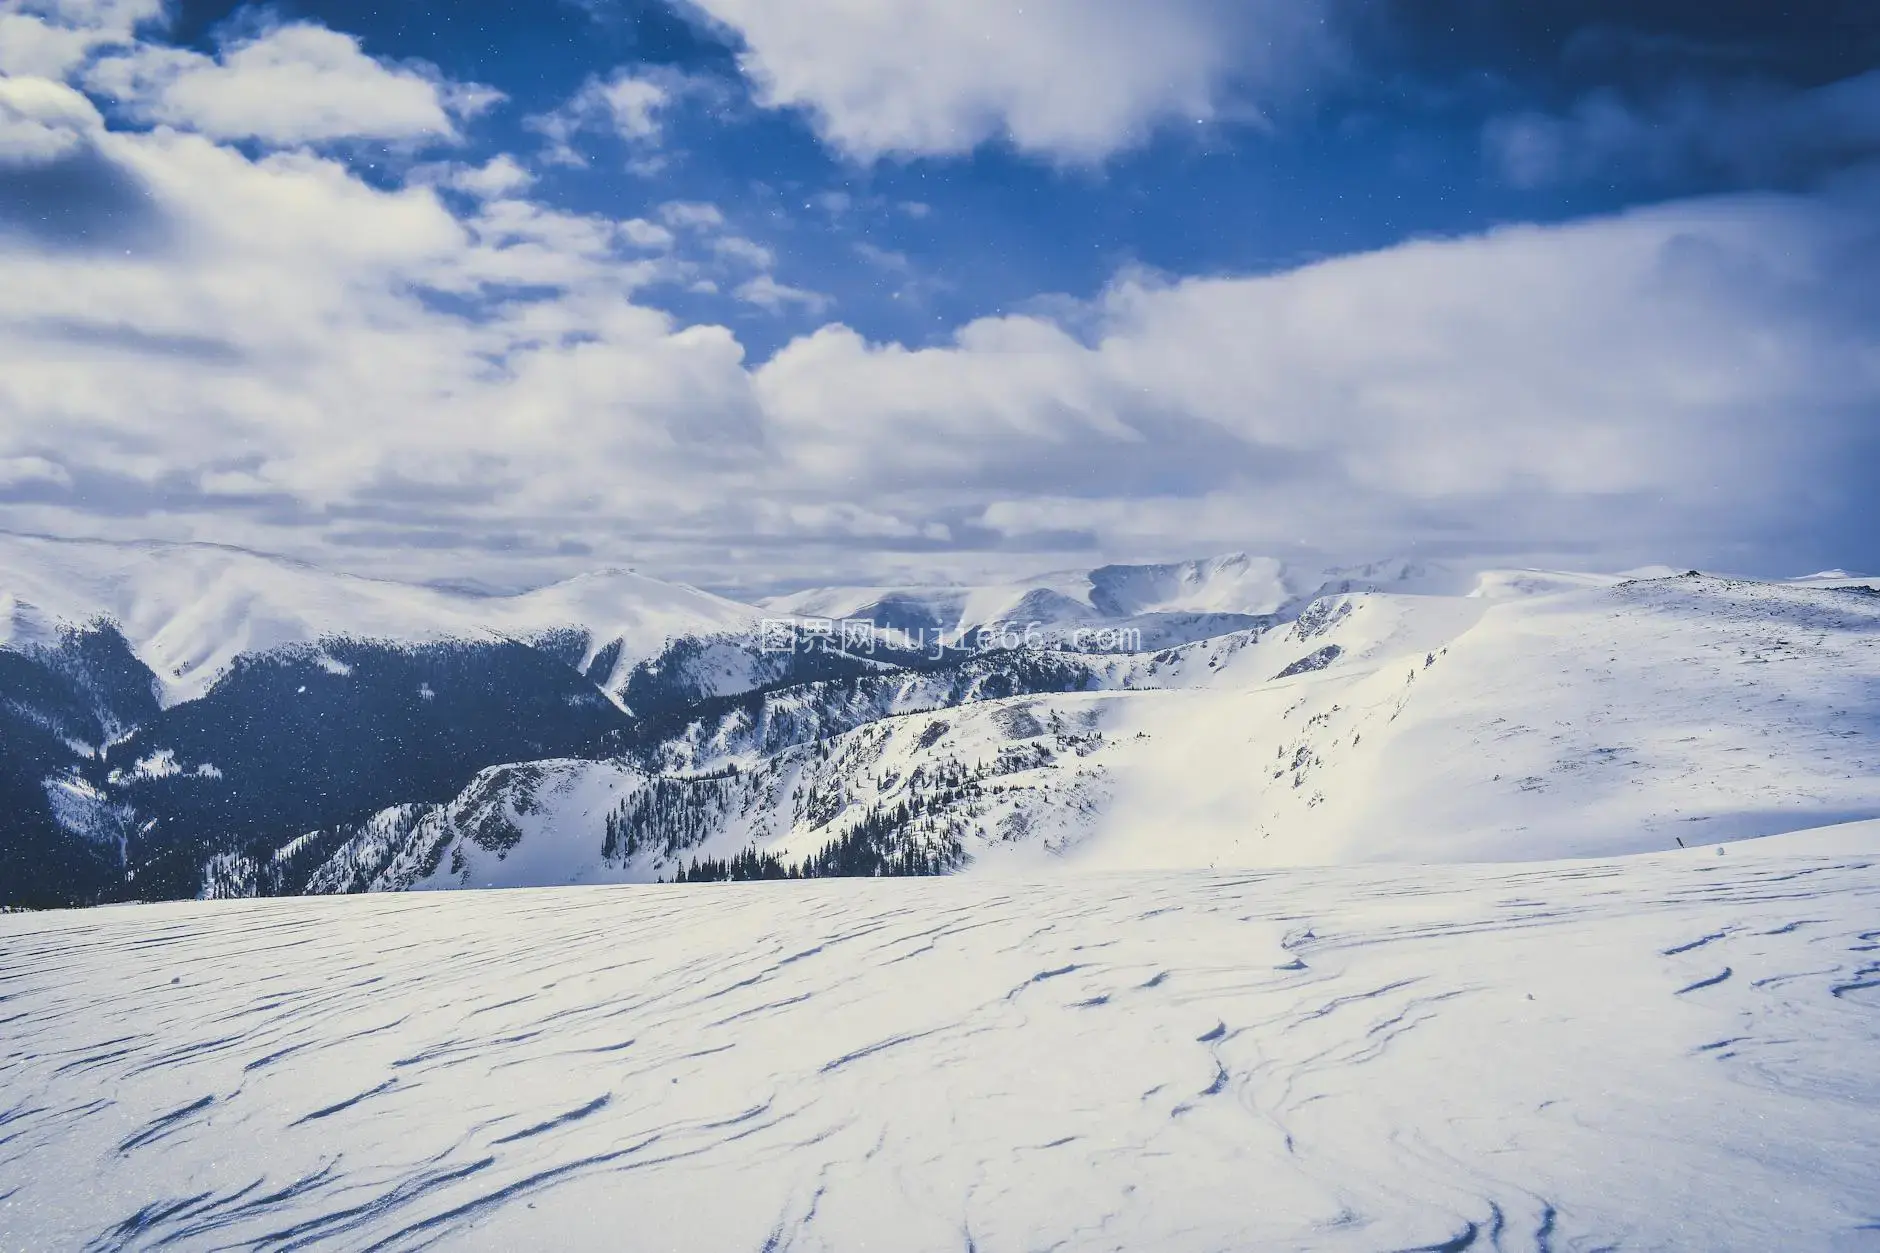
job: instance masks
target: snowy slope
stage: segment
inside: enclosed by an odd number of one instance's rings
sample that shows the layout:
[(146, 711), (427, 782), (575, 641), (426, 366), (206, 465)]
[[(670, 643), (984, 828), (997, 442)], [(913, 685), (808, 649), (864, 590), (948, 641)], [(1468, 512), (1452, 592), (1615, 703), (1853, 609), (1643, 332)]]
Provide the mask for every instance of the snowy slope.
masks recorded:
[[(1509, 600), (1355, 596), (1347, 614), (1307, 640), (1296, 626), (1225, 666), (1209, 689), (1135, 700), (1111, 727), (1143, 748), (1112, 763), (1119, 802), (1088, 847), (1094, 865), (1278, 864), (1382, 859), (1461, 860), (1595, 855), (1748, 837), (1880, 814), (1880, 596), (1857, 592), (1701, 578), (1670, 578)], [(1284, 662), (1330, 644), (1344, 651), (1324, 668), (1275, 681)], [(1181, 829), (1186, 847), (1159, 844), (1144, 834), (1149, 818)]]
[(332, 894), (424, 888), (508, 886), (627, 881), (605, 853), (605, 816), (646, 785), (646, 776), (621, 762), (555, 759), (485, 768), (453, 800), (443, 804), (409, 803), (388, 807), (357, 823), (307, 833), (281, 845), (266, 859), (233, 852), (218, 855), (206, 866), (201, 896), (208, 899), (301, 893)]
[(1055, 879), (835, 882), (195, 903), (0, 917), (0, 972), (8, 999), (0, 1141), (0, 1246), (10, 1248), (815, 1249), (1448, 1250), (1646, 1249), (1813, 1253), (1873, 1248), (1880, 1221), (1880, 1084), (1871, 1061), (1880, 1045), (1880, 832), (1871, 826), (1730, 848), (1526, 867), (1356, 868)]
[(107, 619), (118, 624), (135, 652), (159, 676), (166, 705), (201, 697), (237, 658), (337, 636), (408, 643), (509, 638), (535, 642), (570, 636), (571, 658), (584, 671), (605, 654), (597, 679), (616, 696), (629, 670), (674, 637), (753, 629), (759, 611), (708, 593), (621, 571), (598, 573), (511, 597), (478, 597), (418, 586), (337, 574), (293, 561), (210, 545), (68, 541), (0, 534), (0, 647), (50, 640), (58, 624)]

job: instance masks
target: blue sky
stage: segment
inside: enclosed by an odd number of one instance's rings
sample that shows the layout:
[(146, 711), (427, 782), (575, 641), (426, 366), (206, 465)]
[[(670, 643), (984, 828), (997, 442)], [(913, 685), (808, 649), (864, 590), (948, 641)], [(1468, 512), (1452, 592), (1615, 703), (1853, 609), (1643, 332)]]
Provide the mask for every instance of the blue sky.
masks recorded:
[(511, 585), (617, 563), (743, 592), (821, 581), (928, 578), (1238, 548), (1344, 561), (1402, 555), (1620, 566), (1660, 560), (1764, 572), (1875, 562), (1867, 488), (1880, 402), (1880, 18), (1868, 4), (1490, 3), (1485, 0), (958, 0), (736, 0), (252, 5), (114, 0), (7, 0), (0, 10), (0, 468), (0, 527), (64, 534), (216, 539), (374, 572)]

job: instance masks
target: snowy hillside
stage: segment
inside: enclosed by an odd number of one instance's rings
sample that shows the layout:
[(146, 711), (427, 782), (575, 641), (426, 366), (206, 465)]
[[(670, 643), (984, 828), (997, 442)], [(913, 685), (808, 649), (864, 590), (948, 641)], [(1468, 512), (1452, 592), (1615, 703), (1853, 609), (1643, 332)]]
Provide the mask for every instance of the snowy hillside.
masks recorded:
[(726, 885), (170, 904), (0, 918), (7, 1038), (0, 1126), (0, 1245), (7, 1248), (744, 1249), (1277, 1249), (1310, 1251), (1643, 1249), (1823, 1253), (1871, 1248), (1880, 1224), (1880, 1095), (1879, 828), (1867, 826), (1620, 860), (1525, 865)]
[[(1274, 864), (1371, 860), (1465, 860), (1595, 855), (1748, 837), (1880, 814), (1880, 596), (1867, 592), (1677, 576), (1503, 601), (1353, 596), (1312, 628), (1305, 620), (1225, 666), (1209, 689), (1131, 702), (1109, 727), (1144, 746), (1114, 765), (1119, 802), (1088, 846), (1094, 865)], [(1340, 649), (1322, 668), (1274, 681), (1283, 664)], [(1184, 832), (1187, 848), (1148, 837), (1142, 824), (1149, 816)]]

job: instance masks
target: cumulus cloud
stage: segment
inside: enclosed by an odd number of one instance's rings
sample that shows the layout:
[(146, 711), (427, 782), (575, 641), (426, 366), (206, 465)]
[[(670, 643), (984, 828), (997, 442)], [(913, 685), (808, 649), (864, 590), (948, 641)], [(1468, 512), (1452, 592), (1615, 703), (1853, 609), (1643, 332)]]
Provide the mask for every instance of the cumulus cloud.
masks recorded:
[[(680, 324), (638, 301), (643, 286), (685, 277), (669, 257), (645, 255), (649, 223), (562, 212), (512, 196), (454, 209), (426, 185), (381, 190), (307, 151), (248, 156), (198, 135), (102, 133), (99, 149), (143, 180), (190, 244), (138, 258), (0, 249), (0, 521), (61, 531), (168, 529), (412, 574), (627, 559), (729, 584), (748, 574), (753, 543), (772, 578), (839, 548), (857, 573), (909, 549), (1093, 547), (1113, 553), (1309, 543), (1355, 557), (1437, 542), (1479, 551), (1571, 539), (1593, 553), (1662, 554), (1664, 545), (1717, 544), (1806, 518), (1847, 488), (1880, 399), (1873, 353), (1877, 191), (1701, 200), (1573, 224), (1411, 244), (1265, 277), (1157, 281), (1125, 275), (1083, 317), (1011, 316), (973, 321), (937, 347), (878, 343), (831, 325), (753, 365), (730, 330)], [(765, 307), (815, 302), (763, 275), (738, 294)]]
[(711, 241), (711, 248), (717, 255), (729, 261), (760, 270), (769, 270), (775, 263), (775, 255), (770, 249), (744, 237), (735, 235), (721, 235)]
[(494, 89), (448, 81), (427, 65), (391, 66), (365, 55), (355, 37), (315, 25), (295, 22), (228, 45), (214, 58), (181, 48), (149, 43), (97, 62), (87, 74), (87, 86), (116, 99), (133, 117), (183, 128), (217, 139), (252, 139), (280, 146), (359, 138), (398, 141), (455, 141), (458, 120), (479, 114), (503, 98)]
[(740, 300), (771, 312), (778, 313), (792, 306), (804, 308), (813, 314), (823, 312), (831, 303), (827, 295), (781, 283), (766, 272), (746, 281), (735, 288), (735, 295)]
[(709, 203), (697, 202), (673, 201), (661, 205), (658, 211), (661, 220), (673, 227), (691, 229), (714, 229), (724, 225), (724, 216), (718, 207)]
[(138, 27), (157, 21), (163, 14), (163, 0), (15, 0), (0, 9), (0, 74), (61, 79), (82, 63), (99, 48), (130, 44)]
[(536, 176), (508, 154), (502, 152), (480, 166), (456, 165), (429, 168), (414, 172), (417, 178), (434, 178), (439, 184), (481, 199), (503, 198), (526, 190), (536, 182)]
[(58, 82), (37, 77), (0, 77), (0, 168), (8, 164), (45, 164), (73, 154), (103, 128), (103, 118), (84, 95)]
[[(528, 119), (528, 125), (549, 142), (545, 158), (552, 163), (575, 166), (587, 164), (587, 156), (576, 142), (582, 134), (608, 134), (646, 153), (657, 148), (662, 138), (664, 115), (682, 99), (712, 90), (706, 80), (665, 69), (641, 70), (623, 68), (606, 77), (593, 76), (560, 108)], [(654, 172), (657, 162), (643, 155), (639, 163), (644, 172)]]
[(765, 105), (805, 109), (824, 140), (856, 159), (962, 153), (996, 138), (1053, 160), (1087, 164), (1139, 143), (1158, 125), (1192, 126), (1216, 117), (1230, 103), (1246, 108), (1279, 91), (1325, 54), (1324, 7), (1316, 0), (1173, 0), (1150, 6), (1127, 0), (1032, 0), (1019, 6), (1002, 0), (888, 0), (864, 5), (844, 0), (693, 0), (695, 5), (742, 38), (741, 65)]
[(944, 524), (912, 522), (894, 515), (846, 502), (780, 504), (768, 500), (756, 503), (753, 520), (757, 534), (797, 541), (807, 538), (947, 542), (952, 533)]
[[(299, 152), (253, 159), (194, 135), (106, 135), (105, 152), (140, 174), (163, 210), (185, 226), (186, 246), (152, 255), (53, 255), (19, 247), (0, 251), (0, 456), (41, 455), (49, 431), (84, 461), (79, 480), (136, 484), (182, 499), (239, 485), (247, 495), (337, 533), (340, 514), (386, 512), (374, 493), (393, 478), (410, 487), (400, 508), (424, 512), (427, 488), (449, 487), (458, 524), (474, 525), (482, 500), (529, 512), (531, 499), (561, 508), (658, 499), (677, 473), (726, 461), (713, 447), (747, 410), (739, 349), (726, 331), (682, 328), (632, 300), (638, 285), (661, 278), (660, 262), (642, 260), (628, 224), (507, 200), (458, 218), (426, 187), (384, 191), (363, 185), (337, 163)], [(124, 493), (77, 508), (121, 508)]]

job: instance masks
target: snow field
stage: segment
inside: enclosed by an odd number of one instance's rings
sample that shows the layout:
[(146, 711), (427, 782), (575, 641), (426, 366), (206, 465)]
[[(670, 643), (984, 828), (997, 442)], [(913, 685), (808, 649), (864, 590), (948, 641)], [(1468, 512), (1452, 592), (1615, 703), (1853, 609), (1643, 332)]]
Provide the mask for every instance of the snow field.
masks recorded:
[(0, 1248), (69, 1248), (1218, 1249), (1866, 1249), (1880, 1237), (1880, 1077), (1880, 824), (1635, 858), (1513, 866), (1357, 867), (1241, 872), (564, 889), (170, 904), (0, 917)]

